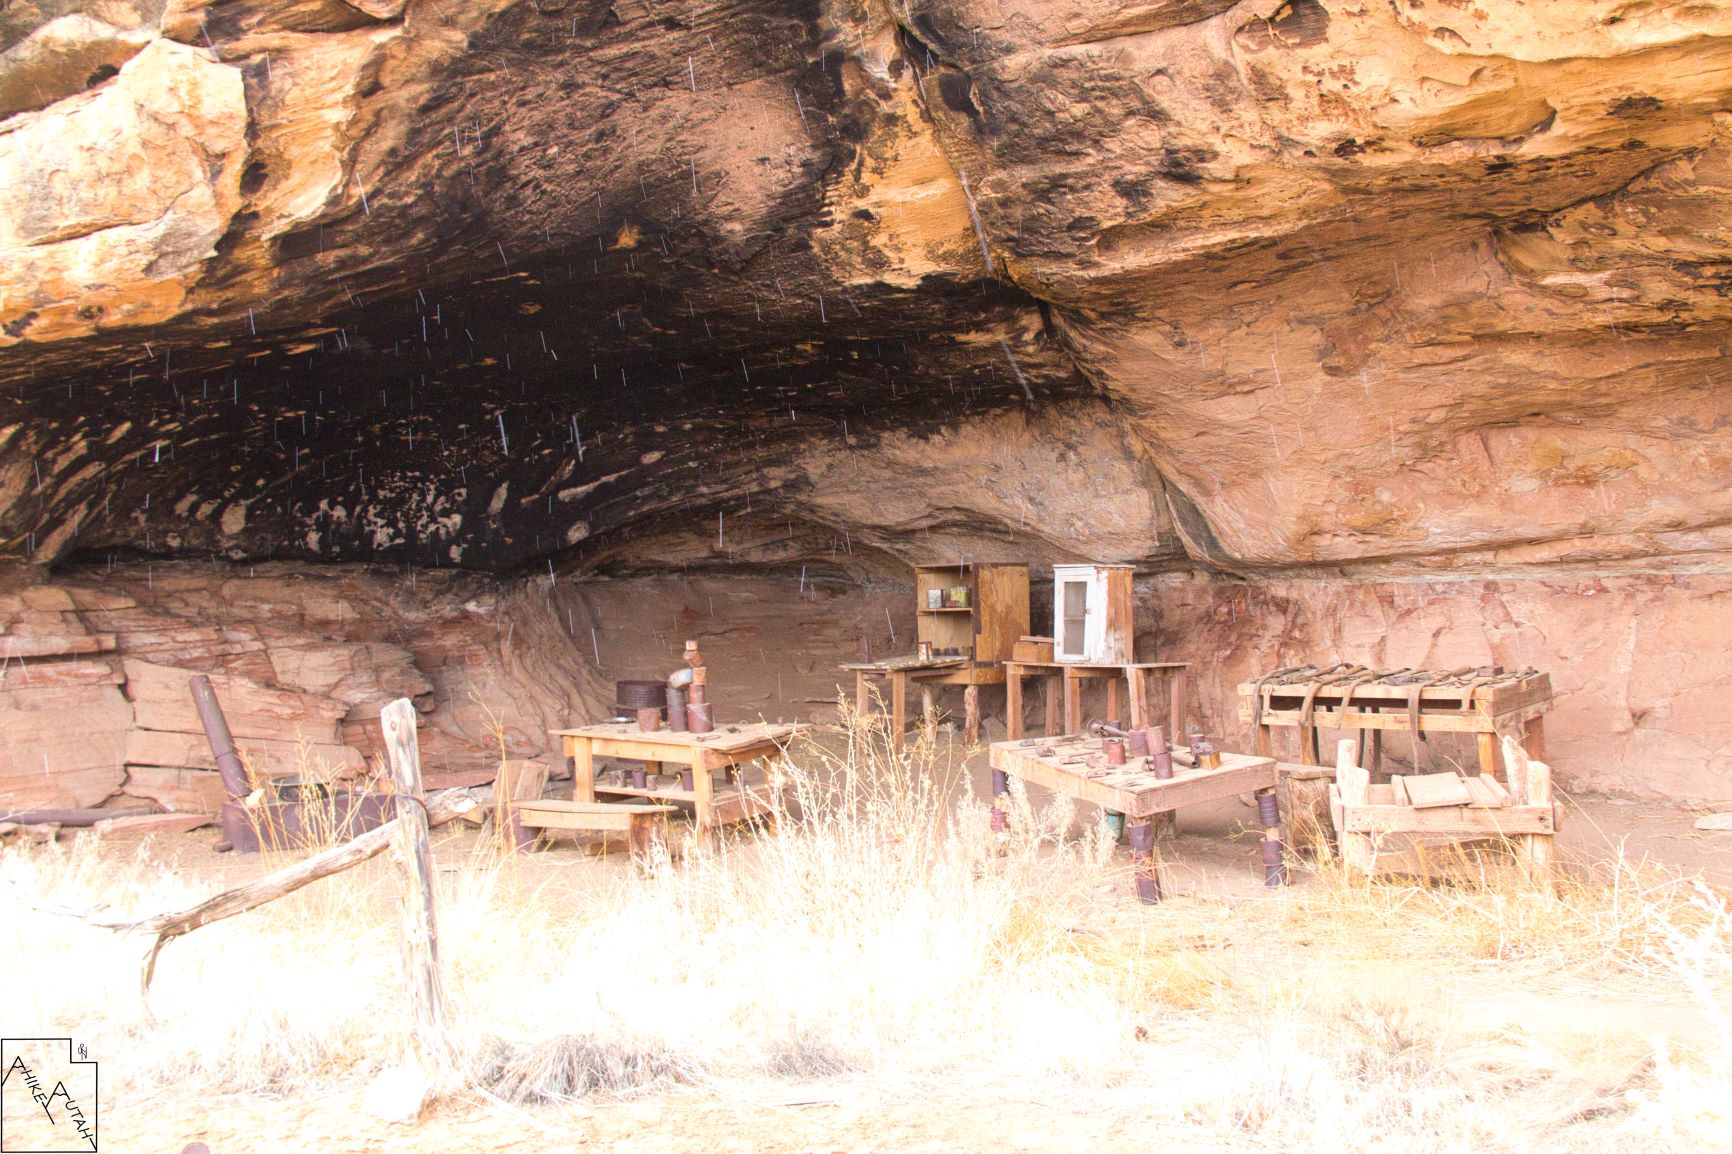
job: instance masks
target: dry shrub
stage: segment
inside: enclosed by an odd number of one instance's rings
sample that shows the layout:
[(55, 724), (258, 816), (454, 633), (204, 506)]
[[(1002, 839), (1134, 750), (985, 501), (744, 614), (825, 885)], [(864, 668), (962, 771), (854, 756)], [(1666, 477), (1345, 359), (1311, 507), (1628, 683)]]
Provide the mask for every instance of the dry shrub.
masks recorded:
[[(850, 717), (845, 746), (803, 748), (787, 763), (787, 813), (775, 831), (730, 833), (719, 849), (659, 863), (650, 878), (562, 853), (528, 869), (492, 837), (453, 836), (440, 841), (440, 937), (461, 1068), (470, 1083), (507, 1102), (529, 1104), (700, 1081), (717, 1089), (770, 1079), (866, 1078), (904, 1093), (1024, 1094), (1032, 1086), (1193, 1145), (1278, 1150), (1705, 1149), (1727, 1101), (1725, 1002), (1732, 922), (1717, 895), (1620, 856), (1601, 868), (1571, 870), (1552, 897), (1491, 871), (1442, 884), (1355, 881), (1323, 866), (1290, 890), (1234, 899), (1194, 897), (1143, 908), (1130, 899), (1128, 866), (1102, 821), (1080, 823), (1069, 801), (1040, 806), (1014, 788), (1009, 837), (996, 838), (951, 746), (929, 730), (898, 754), (876, 724)], [(405, 1044), (394, 868), (382, 859), (171, 945), (160, 960), (151, 1018), (135, 1001), (137, 948), (74, 922), (24, 910), (0, 958), (22, 996), (7, 1016), (89, 1038), (133, 1097), (230, 1091), (309, 1093), (337, 1078), (363, 1076), (400, 1056)], [(0, 880), (45, 899), (144, 911), (186, 902), (217, 887), (166, 867), (148, 847), (134, 856), (87, 837), (70, 845), (0, 854)], [(1543, 1026), (1566, 1026), (1572, 990), (1636, 998), (1692, 998), (1721, 1015), (1702, 1039), (1656, 1051), (1643, 1036), (1591, 1044)], [(1459, 1000), (1491, 994), (1521, 1009), (1518, 1026), (1463, 1017)]]

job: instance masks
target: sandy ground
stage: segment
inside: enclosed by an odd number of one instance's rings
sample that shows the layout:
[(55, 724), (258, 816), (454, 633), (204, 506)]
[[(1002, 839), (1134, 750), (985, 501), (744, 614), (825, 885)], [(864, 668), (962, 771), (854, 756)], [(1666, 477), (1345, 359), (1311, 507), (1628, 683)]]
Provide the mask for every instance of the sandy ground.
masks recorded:
[[(783, 1082), (689, 1087), (625, 1101), (600, 1100), (523, 1110), (473, 1095), (443, 1102), (415, 1127), (382, 1123), (359, 1110), (362, 1087), (344, 1085), (304, 1098), (243, 1097), (185, 1100), (160, 1092), (134, 1107), (123, 1097), (109, 1100), (105, 1112), (105, 1150), (179, 1152), (187, 1142), (202, 1141), (213, 1151), (535, 1151), (577, 1148), (618, 1151), (745, 1151), (830, 1152), (1010, 1150), (1079, 1150), (1158, 1139), (1163, 1125), (1126, 1100), (1044, 1096), (1040, 1085), (890, 1086), (845, 1077), (809, 1086)], [(1554, 991), (1486, 990), (1459, 1007), (1464, 1029), (1543, 1028), (1573, 1052), (1620, 1052), (1655, 1028), (1686, 1038), (1701, 1026), (1700, 1011), (1683, 998), (1670, 1005), (1612, 983), (1560, 981)], [(1694, 815), (1680, 809), (1591, 798), (1570, 800), (1563, 840), (1565, 858), (1599, 859), (1616, 849), (1732, 884), (1732, 834), (1701, 834), (1690, 828)], [(1166, 845), (1166, 887), (1172, 903), (1222, 902), (1249, 918), (1281, 898), (1262, 887), (1248, 807), (1235, 800), (1185, 810), (1176, 837)], [(530, 879), (580, 889), (606, 873), (628, 868), (622, 855), (596, 856), (566, 845), (524, 860)], [(164, 858), (209, 876), (214, 885), (256, 872), (256, 862), (212, 852), (208, 831), (163, 840), (158, 847)], [(443, 839), (440, 857), (460, 861), (468, 832)], [(1131, 921), (1144, 916), (1125, 883), (1118, 917)], [(978, 790), (986, 787), (984, 757), (967, 762)], [(1403, 981), (1400, 959), (1390, 959), (1386, 980)], [(1195, 1143), (1197, 1132), (1172, 1133), (1171, 1138)], [(1301, 868), (1294, 885), (1315, 884)]]

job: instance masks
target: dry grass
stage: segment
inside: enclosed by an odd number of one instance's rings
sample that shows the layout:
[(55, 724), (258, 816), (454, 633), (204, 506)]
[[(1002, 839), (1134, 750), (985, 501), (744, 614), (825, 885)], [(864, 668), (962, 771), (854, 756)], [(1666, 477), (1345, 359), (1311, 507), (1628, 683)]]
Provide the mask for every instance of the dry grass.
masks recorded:
[[(484, 836), (443, 841), (440, 914), (447, 984), (468, 1083), (519, 1106), (695, 1082), (723, 1095), (769, 1080), (867, 1079), (905, 1094), (1018, 1094), (1031, 1085), (1187, 1143), (1270, 1150), (1705, 1149), (1726, 1136), (1732, 1039), (1724, 1013), (1732, 971), (1732, 914), (1717, 893), (1622, 859), (1573, 875), (1554, 898), (1498, 880), (1442, 886), (1353, 884), (1326, 867), (1287, 892), (1234, 899), (1189, 898), (1146, 909), (1129, 900), (1126, 861), (1100, 822), (1081, 824), (1067, 803), (1038, 808), (1016, 793), (1010, 838), (997, 843), (950, 747), (931, 734), (894, 756), (879, 732), (857, 729), (844, 751), (805, 750), (791, 768), (792, 810), (776, 834), (748, 835), (644, 877), (568, 853), (527, 865)], [(126, 1100), (216, 1092), (303, 1095), (394, 1061), (404, 1046), (392, 866), (381, 860), (168, 946), (160, 962), (151, 1015), (136, 1000), (138, 943), (12, 906), (0, 966), (9, 977), (7, 1019), (86, 1038)], [(44, 899), (146, 912), (200, 897), (217, 883), (166, 867), (159, 855), (83, 838), (69, 846), (6, 851), (0, 880)]]

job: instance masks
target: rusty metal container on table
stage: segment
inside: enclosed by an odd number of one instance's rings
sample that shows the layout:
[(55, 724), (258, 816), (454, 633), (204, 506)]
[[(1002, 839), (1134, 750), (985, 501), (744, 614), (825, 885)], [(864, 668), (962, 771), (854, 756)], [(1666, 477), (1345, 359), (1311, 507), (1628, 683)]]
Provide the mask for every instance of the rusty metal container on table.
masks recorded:
[(660, 707), (643, 707), (636, 710), (636, 718), (639, 728), (645, 732), (655, 732), (660, 729), (661, 715)]

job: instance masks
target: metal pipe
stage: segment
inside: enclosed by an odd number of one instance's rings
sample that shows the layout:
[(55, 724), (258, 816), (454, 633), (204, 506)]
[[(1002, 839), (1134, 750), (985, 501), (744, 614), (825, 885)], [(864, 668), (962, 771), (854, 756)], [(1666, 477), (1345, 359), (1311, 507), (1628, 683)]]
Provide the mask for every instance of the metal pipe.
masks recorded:
[(250, 792), (246, 774), (238, 755), (230, 729), (213, 687), (207, 675), (199, 674), (190, 679), (190, 686), (196, 709), (211, 748), (221, 780), (231, 800), (242, 801)]

